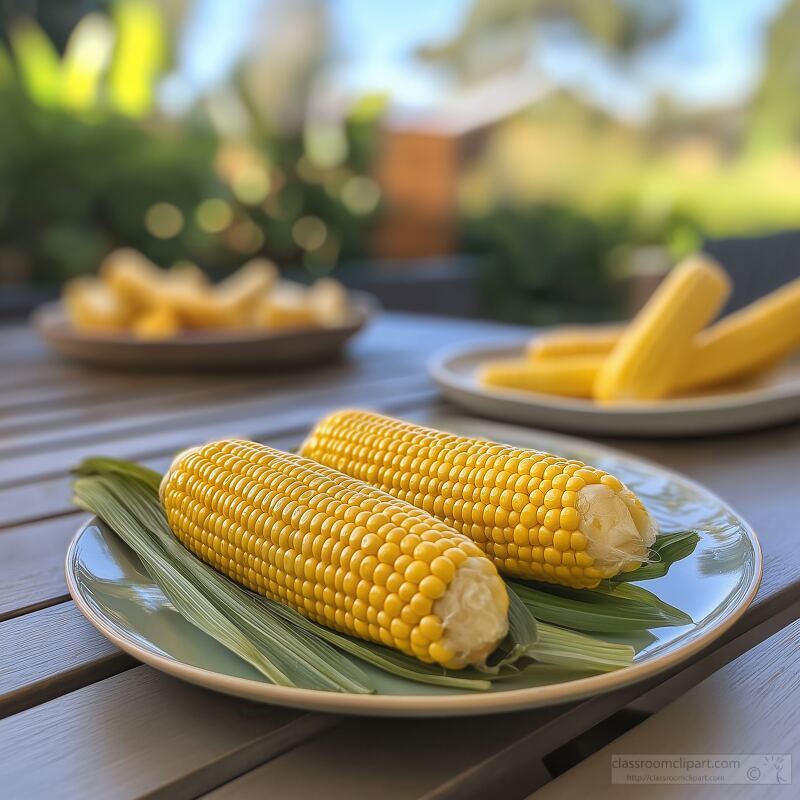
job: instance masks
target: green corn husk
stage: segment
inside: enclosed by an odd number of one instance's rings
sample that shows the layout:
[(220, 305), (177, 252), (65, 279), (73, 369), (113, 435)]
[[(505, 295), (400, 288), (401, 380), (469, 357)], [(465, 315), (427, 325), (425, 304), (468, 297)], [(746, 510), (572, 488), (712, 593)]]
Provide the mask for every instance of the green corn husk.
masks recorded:
[(686, 613), (662, 601), (654, 594), (640, 587), (628, 583), (606, 585), (593, 589), (576, 590), (565, 587), (515, 581), (508, 581), (509, 588), (519, 597), (537, 620), (584, 632), (623, 633), (638, 630), (692, 624), (692, 619)]
[(648, 561), (636, 570), (619, 574), (610, 580), (617, 583), (648, 580), (663, 577), (674, 563), (687, 557), (693, 553), (699, 541), (699, 534), (692, 530), (686, 530), (657, 535), (655, 544), (650, 549), (650, 556)]
[(527, 655), (540, 664), (544, 664), (582, 671), (591, 662), (593, 672), (608, 672), (632, 665), (635, 654), (634, 648), (629, 645), (603, 641), (590, 636), (545, 623), (538, 622), (538, 640), (527, 650)]
[[(543, 677), (561, 669), (570, 678), (622, 668), (632, 663), (634, 648), (566, 630), (561, 625), (591, 631), (630, 631), (643, 627), (646, 618), (673, 625), (686, 616), (639, 587), (625, 585), (575, 593), (593, 595), (577, 625), (567, 612), (578, 600), (518, 582), (509, 582), (509, 632), (482, 672), (474, 669), (451, 671), (424, 663), (392, 649), (350, 637), (312, 622), (292, 609), (244, 589), (197, 558), (176, 539), (169, 528), (157, 495), (161, 475), (141, 465), (109, 458), (91, 458), (76, 468), (75, 502), (105, 521), (140, 557), (149, 573), (182, 615), (259, 670), (269, 680), (280, 685), (363, 693), (375, 690), (366, 674), (342, 652), (400, 678), (454, 689), (483, 691), (493, 683), (522, 673)], [(597, 621), (610, 618), (627, 603), (628, 618), (616, 628)], [(614, 608), (602, 607), (603, 599)]]

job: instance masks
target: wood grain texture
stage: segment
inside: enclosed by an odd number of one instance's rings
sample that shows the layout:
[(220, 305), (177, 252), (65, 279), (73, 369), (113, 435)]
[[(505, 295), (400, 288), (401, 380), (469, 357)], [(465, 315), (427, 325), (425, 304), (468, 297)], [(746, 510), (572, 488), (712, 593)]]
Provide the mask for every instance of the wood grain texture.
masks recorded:
[(392, 720), (390, 724), (383, 720), (354, 720), (340, 727), (335, 734), (311, 741), (293, 750), (207, 795), (208, 800), (298, 800), (302, 798), (325, 798), (329, 800), (349, 800), (353, 798), (382, 798), (386, 800), (409, 800), (420, 797), (453, 774), (458, 774), (488, 754), (501, 749), (515, 739), (558, 715), (552, 708), (531, 712), (454, 720)]
[(132, 667), (138, 663), (98, 633), (80, 613), (71, 601), (0, 623), (0, 719)]
[(110, 456), (136, 459), (181, 449), (199, 441), (250, 431), (265, 435), (303, 426), (310, 426), (323, 410), (340, 405), (353, 403), (355, 398), (363, 395), (410, 397), (416, 395), (435, 396), (426, 378), (402, 377), (367, 383), (358, 381), (313, 392), (303, 391), (287, 391), (278, 396), (231, 402), (217, 414), (194, 415), (188, 410), (183, 421), (176, 425), (136, 432), (132, 435), (120, 435), (68, 445), (0, 461), (0, 486), (22, 485), (34, 479), (65, 473), (82, 458), (100, 451)]
[(645, 793), (649, 800), (687, 800), (702, 796), (711, 800), (756, 800), (763, 798), (797, 798), (797, 764), (800, 759), (800, 623), (795, 622), (698, 685), (664, 709), (532, 795), (529, 800), (559, 800), (566, 797), (591, 797), (597, 800), (620, 800), (643, 797), (645, 790), (640, 786), (610, 784), (612, 754), (790, 754), (794, 761), (794, 789), (791, 785), (687, 786), (648, 785)]
[[(7, 457), (6, 451), (15, 448), (29, 449), (47, 443), (52, 447), (64, 440), (98, 439), (115, 431), (129, 430), (132, 435), (139, 431), (157, 427), (179, 416), (181, 411), (197, 416), (208, 410), (224, 411), (230, 403), (273, 397), (292, 391), (310, 391), (338, 384), (405, 375), (419, 377), (419, 370), (413, 364), (391, 363), (373, 358), (362, 362), (341, 361), (321, 366), (318, 370), (266, 376), (257, 373), (245, 378), (236, 373), (175, 378), (167, 376), (143, 379), (141, 383), (132, 382), (124, 376), (112, 379), (105, 377), (103, 386), (115, 387), (111, 397), (99, 391), (98, 379), (76, 383), (75, 388), (86, 394), (68, 402), (48, 403), (41, 409), (37, 403), (21, 403), (14, 413), (1, 415), (6, 420), (0, 423), (0, 434), (5, 429), (13, 432), (0, 438), (0, 456)], [(52, 425), (38, 425), (31, 432), (31, 416), (39, 422), (52, 416), (61, 423), (65, 417), (70, 426), (53, 429)]]
[(84, 513), (18, 527), (0, 534), (0, 621), (50, 605), (66, 598), (67, 594), (64, 578), (64, 559), (68, 543), (81, 525), (89, 517)]
[(85, 800), (112, 798), (119, 800), (144, 797), (178, 800), (204, 793), (337, 724), (336, 718), (253, 704), (201, 690), (142, 665), (0, 721), (0, 770), (5, 798), (51, 798)]

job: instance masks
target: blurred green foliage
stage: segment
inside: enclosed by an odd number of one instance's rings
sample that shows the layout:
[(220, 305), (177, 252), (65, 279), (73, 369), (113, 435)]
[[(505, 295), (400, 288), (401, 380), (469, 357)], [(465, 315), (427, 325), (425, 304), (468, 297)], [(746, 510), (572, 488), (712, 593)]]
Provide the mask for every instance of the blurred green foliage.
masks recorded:
[(148, 0), (128, 0), (113, 4), (111, 16), (96, 13), (83, 17), (68, 39), (62, 56), (35, 22), (26, 19), (10, 31), (11, 51), (0, 48), (0, 107), (4, 122), (0, 127), (0, 270), (13, 263), (15, 275), (53, 285), (77, 274), (94, 271), (105, 253), (118, 246), (135, 247), (163, 266), (188, 259), (217, 274), (227, 273), (252, 256), (264, 255), (286, 263), (302, 263), (312, 272), (328, 272), (340, 259), (359, 257), (379, 200), (377, 187), (364, 175), (371, 164), (379, 106), (360, 105), (334, 133), (339, 144), (334, 159), (316, 158), (326, 148), (315, 145), (314, 130), (279, 136), (256, 123), (246, 140), (223, 140), (200, 112), (182, 120), (161, 119), (155, 107), (156, 84), (168, 62), (168, 38), (157, 4)]
[(612, 218), (601, 220), (562, 206), (537, 205), (523, 209), (506, 206), (493, 210), (490, 214), (466, 221), (462, 235), (465, 248), (471, 252), (486, 254), (483, 273), (484, 290), (490, 302), (493, 316), (522, 324), (553, 324), (567, 319), (590, 321), (618, 316), (625, 304), (615, 291), (615, 281), (606, 266), (608, 253), (621, 241), (626, 241), (629, 232), (624, 220)]

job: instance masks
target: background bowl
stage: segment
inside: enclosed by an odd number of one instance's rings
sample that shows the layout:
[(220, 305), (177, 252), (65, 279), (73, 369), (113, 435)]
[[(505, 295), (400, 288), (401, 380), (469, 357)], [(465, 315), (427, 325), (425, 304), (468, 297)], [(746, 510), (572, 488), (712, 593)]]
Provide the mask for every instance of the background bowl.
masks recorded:
[(367, 293), (350, 292), (351, 319), (342, 326), (319, 328), (299, 328), (280, 331), (232, 330), (201, 330), (181, 332), (173, 338), (162, 340), (142, 340), (126, 332), (91, 334), (78, 330), (70, 323), (61, 302), (45, 304), (33, 313), (33, 323), (38, 332), (52, 350), (65, 357), (88, 365), (122, 369), (187, 371), (212, 369), (231, 369), (249, 366), (280, 368), (312, 364), (332, 359), (340, 353), (347, 341), (362, 329), (378, 309), (377, 300)]

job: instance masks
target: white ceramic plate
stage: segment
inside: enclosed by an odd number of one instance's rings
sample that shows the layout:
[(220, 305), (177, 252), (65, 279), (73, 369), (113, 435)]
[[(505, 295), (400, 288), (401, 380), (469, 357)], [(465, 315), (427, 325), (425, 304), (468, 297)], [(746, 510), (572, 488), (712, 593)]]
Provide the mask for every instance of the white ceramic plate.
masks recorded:
[(579, 458), (616, 474), (638, 493), (664, 531), (691, 528), (702, 534), (694, 554), (673, 565), (666, 576), (642, 584), (666, 601), (689, 613), (695, 624), (643, 632), (633, 638), (615, 637), (638, 648), (633, 666), (615, 672), (572, 680), (562, 675), (547, 681), (519, 677), (495, 684), (488, 692), (474, 692), (421, 685), (397, 678), (360, 664), (379, 688), (374, 695), (360, 695), (273, 686), (244, 662), (182, 618), (146, 572), (136, 555), (114, 534), (94, 519), (77, 532), (66, 555), (66, 578), (69, 591), (81, 611), (98, 630), (135, 658), (174, 676), (211, 689), (257, 701), (329, 712), (381, 716), (454, 716), (502, 712), (570, 702), (627, 685), (669, 669), (714, 641), (742, 615), (757, 591), (761, 574), (761, 554), (754, 532), (734, 511), (703, 487), (652, 464), (585, 441), (462, 417), (446, 417), (435, 420), (436, 427), (467, 435), (480, 436)]
[(793, 358), (756, 381), (703, 394), (651, 402), (602, 405), (589, 400), (516, 390), (485, 387), (477, 379), (478, 368), (488, 360), (521, 357), (527, 341), (519, 340), (504, 344), (461, 346), (434, 355), (429, 364), (430, 375), (448, 399), (468, 411), (499, 420), (578, 433), (620, 436), (693, 436), (727, 433), (759, 428), (800, 419), (800, 356)]

